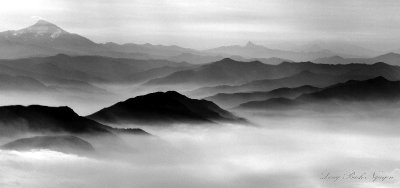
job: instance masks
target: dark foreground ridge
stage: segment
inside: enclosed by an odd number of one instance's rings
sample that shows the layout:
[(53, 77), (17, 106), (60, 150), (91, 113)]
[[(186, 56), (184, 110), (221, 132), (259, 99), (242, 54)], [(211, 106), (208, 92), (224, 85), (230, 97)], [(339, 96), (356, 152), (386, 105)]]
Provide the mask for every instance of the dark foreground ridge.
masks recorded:
[(212, 102), (204, 100), (191, 99), (175, 91), (170, 91), (166, 92), (158, 92), (132, 98), (122, 102), (117, 103), (109, 107), (103, 109), (87, 117), (100, 122), (120, 124), (125, 123), (161, 124), (182, 123), (211, 123), (223, 121), (233, 122), (238, 121), (244, 121), (244, 120), (221, 108)]
[(88, 142), (82, 139), (75, 136), (65, 135), (61, 135), (59, 136), (39, 136), (19, 139), (6, 144), (2, 146), (3, 149), (16, 150), (25, 151), (23, 150), (42, 149), (47, 149), (67, 153), (76, 153), (78, 154), (95, 152), (93, 146)]
[(82, 117), (77, 114), (70, 108), (65, 106), (61, 107), (52, 107), (36, 105), (26, 106), (17, 105), (13, 106), (4, 106), (0, 107), (0, 132), (3, 134), (9, 135), (21, 133), (60, 134), (65, 133), (75, 135), (91, 135), (96, 136), (100, 135), (115, 136), (114, 133), (118, 133), (122, 132), (127, 133), (140, 134), (144, 135), (149, 134), (140, 129), (127, 129), (121, 130), (104, 125), (93, 120)]

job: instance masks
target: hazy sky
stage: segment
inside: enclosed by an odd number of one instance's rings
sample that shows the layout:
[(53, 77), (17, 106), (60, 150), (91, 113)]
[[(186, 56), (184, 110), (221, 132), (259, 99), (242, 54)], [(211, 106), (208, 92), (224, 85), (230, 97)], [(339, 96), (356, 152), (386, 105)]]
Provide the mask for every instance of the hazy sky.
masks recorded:
[(347, 41), (371, 47), (390, 49), (399, 49), (400, 45), (396, 44), (400, 37), (400, 0), (336, 0), (332, 1), (324, 0), (89, 0), (13, 0), (11, 1), (2, 1), (0, 8), (0, 30), (18, 29), (33, 24), (37, 18), (41, 17), (58, 25), (68, 31), (81, 34), (97, 42), (114, 41), (120, 43), (133, 42), (137, 43), (174, 44), (197, 48), (205, 48), (231, 44), (242, 44), (249, 40), (266, 45), (300, 43), (321, 40)]

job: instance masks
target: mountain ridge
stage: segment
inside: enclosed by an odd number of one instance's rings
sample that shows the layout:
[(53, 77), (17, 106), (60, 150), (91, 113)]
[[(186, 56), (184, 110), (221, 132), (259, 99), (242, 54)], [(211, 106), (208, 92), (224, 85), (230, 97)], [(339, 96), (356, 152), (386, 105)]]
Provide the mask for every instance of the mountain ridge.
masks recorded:
[(27, 57), (49, 56), (59, 53), (65, 53), (71, 55), (101, 55), (111, 57), (119, 57), (141, 59), (169, 59), (182, 54), (189, 53), (206, 56), (222, 55), (224, 57), (236, 56), (238, 55), (247, 58), (270, 58), (274, 57), (284, 59), (291, 59), (297, 61), (307, 61), (319, 58), (342, 54), (337, 52), (325, 49), (317, 51), (297, 51), (274, 49), (256, 44), (250, 41), (246, 44), (242, 46), (238, 45), (224, 46), (203, 50), (199, 50), (172, 45), (161, 45), (128, 43), (118, 44), (114, 42), (98, 43), (78, 34), (71, 33), (61, 28), (54, 24), (44, 20), (40, 20), (28, 27), (18, 30), (12, 30), (0, 32), (0, 59), (11, 59)]
[(307, 94), (303, 94), (294, 99), (282, 98), (275, 98), (262, 101), (253, 101), (241, 104), (235, 109), (266, 109), (270, 110), (279, 109), (295, 109), (313, 105), (321, 105), (325, 107), (328, 105), (332, 107), (336, 106), (337, 107), (343, 106), (347, 104), (358, 103), (384, 102), (391, 104), (400, 101), (400, 81), (391, 81), (381, 76), (379, 76), (374, 78), (360, 81), (356, 80), (350, 80), (345, 82), (332, 85), (315, 92)]
[[(11, 105), (9, 106), (1, 106), (0, 109), (0, 132), (8, 135), (32, 133), (46, 134), (66, 134), (79, 135), (108, 136), (115, 137), (115, 133), (125, 132), (129, 133), (129, 130), (124, 130), (116, 129), (78, 115), (72, 109), (67, 106), (52, 107), (39, 105), (31, 105), (27, 106), (17, 105)], [(131, 133), (148, 134), (142, 130), (136, 129), (132, 129)]]
[(215, 122), (224, 121), (232, 122), (239, 121), (243, 121), (242, 119), (237, 117), (229, 112), (222, 109), (210, 101), (191, 99), (175, 91), (168, 91), (166, 92), (157, 92), (128, 99), (105, 108), (86, 117), (101, 122), (117, 124), (130, 123), (138, 123), (150, 125), (153, 124), (157, 125), (162, 124), (185, 123), (205, 123), (214, 124)]

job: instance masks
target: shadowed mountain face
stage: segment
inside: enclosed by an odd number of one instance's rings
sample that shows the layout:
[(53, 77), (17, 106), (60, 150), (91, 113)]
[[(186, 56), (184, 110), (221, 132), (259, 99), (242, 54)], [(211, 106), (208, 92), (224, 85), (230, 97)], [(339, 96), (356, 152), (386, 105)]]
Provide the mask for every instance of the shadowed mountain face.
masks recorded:
[(75, 153), (79, 154), (84, 153), (89, 153), (94, 151), (93, 146), (88, 142), (80, 138), (73, 136), (66, 135), (64, 136), (39, 136), (28, 138), (24, 138), (13, 141), (2, 146), (1, 148), (5, 149), (14, 150), (22, 150), (43, 149), (47, 149), (67, 153)]
[(19, 133), (35, 132), (40, 133), (61, 133), (84, 134), (91, 134), (95, 135), (99, 134), (110, 135), (112, 134), (107, 126), (103, 125), (92, 120), (81, 117), (78, 115), (71, 109), (67, 107), (51, 107), (35, 105), (30, 106), (4, 106), (0, 107), (0, 129), (5, 131)]
[(151, 135), (139, 128), (122, 129), (114, 128), (99, 123), (93, 120), (82, 117), (77, 114), (71, 109), (68, 107), (52, 107), (36, 105), (24, 106), (17, 105), (15, 106), (4, 106), (0, 107), (0, 136), (11, 136), (15, 134), (33, 133), (46, 134), (61, 134), (66, 133), (75, 135), (92, 136), (98, 136), (102, 135), (115, 137), (115, 134), (124, 133), (122, 134), (143, 135)]
[(211, 123), (221, 121), (228, 121), (233, 122), (241, 119), (235, 116), (229, 112), (222, 109), (210, 101), (190, 99), (185, 96), (173, 91), (166, 92), (158, 92), (132, 98), (103, 109), (87, 117), (100, 122), (115, 123), (115, 124), (132, 123), (155, 124), (163, 125), (161, 124), (182, 123)]
[(262, 101), (254, 101), (242, 104), (237, 108), (244, 109), (267, 109), (272, 110), (277, 109), (297, 107), (306, 105), (310, 105), (328, 103), (332, 105), (335, 104), (345, 104), (349, 102), (396, 102), (400, 100), (400, 81), (390, 81), (382, 77), (377, 77), (372, 79), (361, 81), (352, 80), (342, 83), (333, 85), (312, 93), (302, 95), (293, 100), (285, 98), (275, 98)]
[(285, 98), (295, 98), (301, 95), (302, 94), (314, 92), (320, 90), (320, 88), (315, 87), (306, 85), (294, 88), (281, 88), (266, 92), (259, 92), (237, 93), (221, 93), (205, 98), (207, 100), (214, 102), (219, 105), (223, 107), (228, 108), (234, 107), (240, 104), (251, 101), (257, 101), (266, 100), (272, 98), (284, 97)]

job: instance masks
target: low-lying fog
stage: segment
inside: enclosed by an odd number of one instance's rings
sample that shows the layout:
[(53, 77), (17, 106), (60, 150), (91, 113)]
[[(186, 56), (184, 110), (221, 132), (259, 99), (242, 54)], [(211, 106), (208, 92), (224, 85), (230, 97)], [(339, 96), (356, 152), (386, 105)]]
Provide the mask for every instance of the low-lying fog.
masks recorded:
[(47, 150), (36, 150), (25, 152), (0, 150), (0, 187), (27, 187), (31, 188), (58, 187), (106, 187), (139, 187), (143, 188), (194, 187), (236, 187), (251, 188), (255, 187), (282, 188), (313, 188), (336, 187), (361, 188), (399, 187), (400, 168), (400, 132), (396, 125), (399, 119), (394, 111), (389, 114), (385, 112), (373, 117), (369, 113), (313, 114), (304, 113), (286, 114), (260, 114), (247, 117), (260, 126), (231, 125), (195, 127), (188, 125), (184, 125), (166, 128), (148, 127), (143, 129), (159, 137), (151, 139), (125, 135), (121, 137), (135, 149), (116, 152), (105, 151), (103, 147), (97, 150), (98, 156), (87, 157), (61, 153)]

